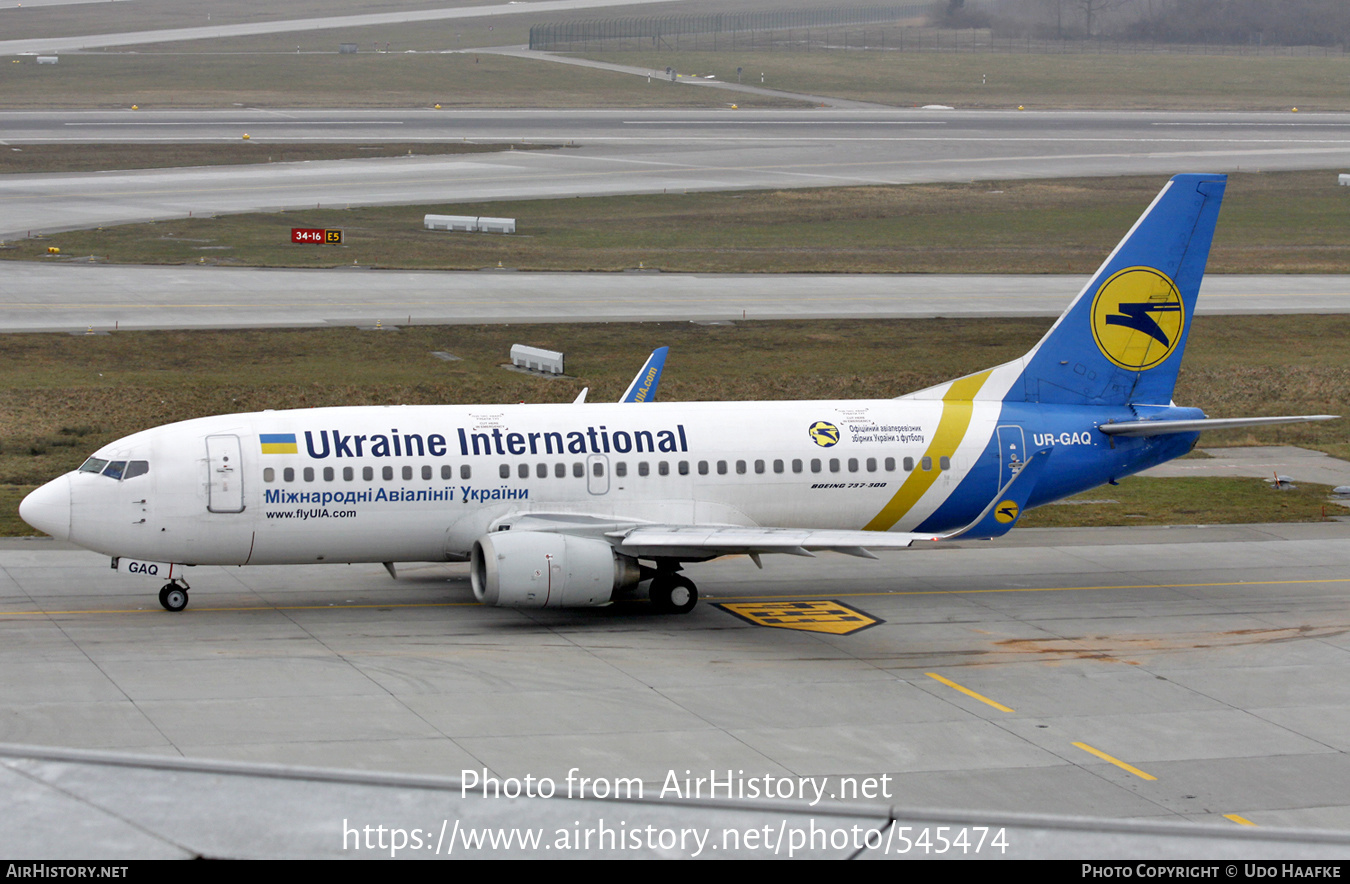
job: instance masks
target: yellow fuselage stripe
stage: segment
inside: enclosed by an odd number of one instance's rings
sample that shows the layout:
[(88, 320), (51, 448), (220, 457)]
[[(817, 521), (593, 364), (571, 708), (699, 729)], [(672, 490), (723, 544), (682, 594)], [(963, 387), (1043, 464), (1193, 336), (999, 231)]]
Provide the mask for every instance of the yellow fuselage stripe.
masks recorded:
[(942, 471), (938, 468), (942, 457), (950, 457), (955, 453), (966, 433), (973, 415), (973, 399), (992, 373), (992, 369), (953, 382), (948, 392), (943, 398), (943, 407), (938, 427), (924, 455), (929, 458), (933, 468), (926, 470), (915, 467), (893, 497), (873, 519), (864, 526), (864, 530), (887, 531), (906, 515), (934, 483)]

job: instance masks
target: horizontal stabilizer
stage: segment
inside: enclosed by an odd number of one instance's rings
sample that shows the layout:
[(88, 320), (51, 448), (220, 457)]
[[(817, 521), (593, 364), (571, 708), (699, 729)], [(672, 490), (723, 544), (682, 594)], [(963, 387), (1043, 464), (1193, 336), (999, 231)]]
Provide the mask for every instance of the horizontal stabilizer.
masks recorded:
[(1307, 415), (1303, 416), (1283, 416), (1217, 419), (1169, 420), (1151, 420), (1110, 423), (1100, 425), (1098, 429), (1107, 435), (1133, 437), (1143, 437), (1183, 433), (1307, 422), (1325, 421), (1339, 419), (1339, 415)]
[(990, 539), (1007, 533), (1016, 523), (1025, 510), (1029, 499), (1049, 459), (1052, 448), (1047, 447), (1034, 452), (1024, 463), (1019, 471), (1008, 481), (976, 520), (964, 529), (938, 537), (942, 540), (967, 539)]

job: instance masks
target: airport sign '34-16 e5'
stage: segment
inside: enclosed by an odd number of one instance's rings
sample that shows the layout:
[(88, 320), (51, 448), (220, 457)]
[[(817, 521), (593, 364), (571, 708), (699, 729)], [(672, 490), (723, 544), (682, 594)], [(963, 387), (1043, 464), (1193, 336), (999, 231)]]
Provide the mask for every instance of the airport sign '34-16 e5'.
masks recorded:
[(343, 231), (339, 229), (305, 228), (291, 228), (291, 243), (323, 244), (341, 244), (343, 240)]

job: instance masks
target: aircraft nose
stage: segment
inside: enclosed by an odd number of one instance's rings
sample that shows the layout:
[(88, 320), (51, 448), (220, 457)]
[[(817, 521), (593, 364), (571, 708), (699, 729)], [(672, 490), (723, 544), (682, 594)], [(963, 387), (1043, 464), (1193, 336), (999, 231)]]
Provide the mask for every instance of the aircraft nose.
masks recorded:
[(29, 525), (59, 540), (68, 540), (70, 536), (71, 518), (70, 483), (68, 476), (62, 476), (40, 487), (25, 497), (19, 507), (19, 515)]

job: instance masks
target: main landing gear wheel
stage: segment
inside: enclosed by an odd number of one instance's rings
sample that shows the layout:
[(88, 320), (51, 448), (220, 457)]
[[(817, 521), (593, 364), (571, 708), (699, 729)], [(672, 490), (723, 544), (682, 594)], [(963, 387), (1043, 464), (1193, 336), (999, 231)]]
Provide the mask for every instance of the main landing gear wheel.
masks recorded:
[(186, 587), (180, 586), (176, 583), (170, 582), (162, 587), (159, 593), (159, 602), (167, 611), (178, 612), (186, 608), (189, 600)]
[(659, 613), (674, 614), (686, 614), (693, 610), (698, 600), (698, 592), (693, 582), (687, 578), (680, 575), (662, 575), (653, 579), (649, 592), (650, 601)]

